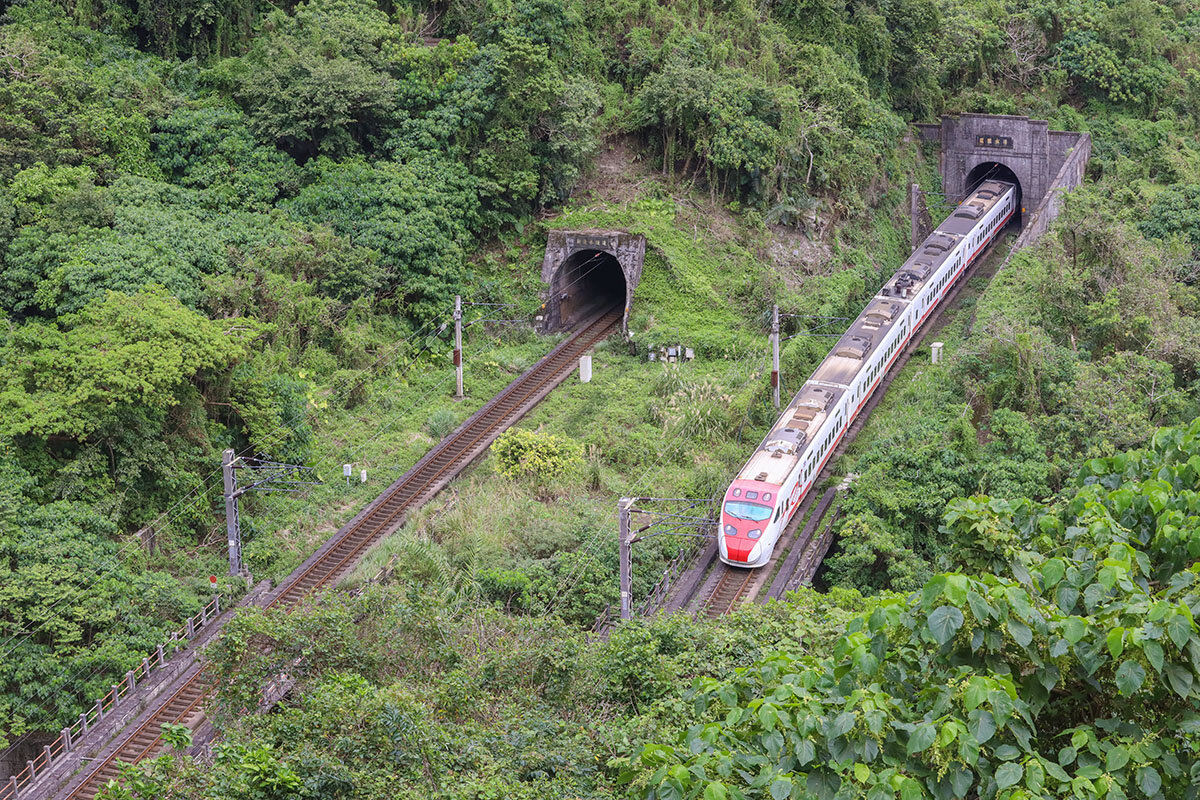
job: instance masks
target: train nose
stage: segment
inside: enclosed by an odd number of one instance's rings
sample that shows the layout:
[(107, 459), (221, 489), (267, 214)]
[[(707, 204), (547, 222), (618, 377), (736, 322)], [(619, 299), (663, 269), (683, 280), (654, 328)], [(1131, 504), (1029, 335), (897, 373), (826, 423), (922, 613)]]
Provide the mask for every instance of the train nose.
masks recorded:
[(739, 562), (749, 562), (754, 556), (759, 543), (756, 539), (752, 539), (747, 535), (748, 531), (741, 531), (734, 525), (727, 523), (723, 525), (724, 534), (723, 539), (727, 557), (730, 561)]

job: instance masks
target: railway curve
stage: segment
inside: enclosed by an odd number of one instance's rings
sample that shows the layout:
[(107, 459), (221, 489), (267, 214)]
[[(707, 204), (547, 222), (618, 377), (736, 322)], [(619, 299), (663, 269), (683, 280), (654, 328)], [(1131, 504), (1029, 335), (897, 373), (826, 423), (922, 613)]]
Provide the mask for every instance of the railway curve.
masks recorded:
[[(305, 561), (260, 603), (265, 607), (289, 609), (348, 574), (370, 547), (399, 528), (410, 512), (420, 507), (484, 452), (497, 436), (524, 416), (572, 373), (581, 355), (615, 331), (622, 317), (615, 307), (591, 315), (566, 339), (489, 401), (434, 447)], [(123, 732), (69, 781), (62, 795), (66, 800), (91, 800), (109, 780), (116, 780), (121, 762), (135, 763), (155, 754), (161, 743), (161, 726), (166, 723), (197, 727), (204, 719), (203, 704), (215, 688), (213, 679), (203, 664), (196, 664), (169, 690)], [(54, 790), (42, 796), (57, 796)]]
[[(835, 493), (830, 489), (826, 494), (811, 492), (804, 498), (791, 523), (781, 537), (775, 555), (766, 566), (753, 570), (731, 567), (717, 559), (715, 543), (705, 550), (693, 572), (678, 580), (679, 594), (666, 603), (667, 610), (688, 609), (695, 614), (715, 618), (729, 613), (742, 603), (780, 598), (804, 577), (797, 574), (803, 566), (815, 573), (825, 553), (812, 552), (814, 548), (828, 549), (831, 540), (820, 533), (820, 525)], [(917, 330), (881, 380), (880, 385), (851, 424), (814, 482), (814, 487), (828, 479), (836, 462), (855, 439), (887, 392), (890, 385), (928, 336), (939, 329), (943, 315), (957, 307), (961, 295), (970, 280), (977, 275), (985, 275), (989, 280), (1008, 252), (1000, 249), (1001, 236), (980, 258), (975, 260), (922, 327)]]

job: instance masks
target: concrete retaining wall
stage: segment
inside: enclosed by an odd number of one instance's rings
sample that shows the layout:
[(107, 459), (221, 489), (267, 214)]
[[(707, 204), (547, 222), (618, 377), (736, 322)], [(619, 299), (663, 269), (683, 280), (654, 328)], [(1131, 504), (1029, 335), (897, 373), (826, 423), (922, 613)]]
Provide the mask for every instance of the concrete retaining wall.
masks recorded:
[(1015, 252), (1035, 242), (1045, 233), (1061, 211), (1064, 194), (1079, 186), (1082, 182), (1091, 153), (1091, 139), (1089, 133), (1071, 134), (1075, 145), (1065, 152), (1065, 160), (1050, 184), (1049, 189), (1042, 201), (1024, 220), (1022, 232), (1016, 241), (1011, 252)]

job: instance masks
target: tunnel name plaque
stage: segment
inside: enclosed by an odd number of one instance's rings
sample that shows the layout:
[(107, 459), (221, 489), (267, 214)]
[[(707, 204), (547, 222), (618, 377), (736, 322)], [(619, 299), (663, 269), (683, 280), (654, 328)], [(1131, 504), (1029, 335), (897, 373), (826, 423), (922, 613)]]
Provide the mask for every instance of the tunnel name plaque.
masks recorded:
[(575, 235), (567, 234), (567, 245), (568, 249), (573, 250), (589, 247), (610, 250), (616, 250), (618, 243), (617, 236)]
[(988, 134), (981, 134), (976, 137), (976, 146), (1006, 149), (1013, 149), (1013, 138), (1009, 136), (1000, 136)]

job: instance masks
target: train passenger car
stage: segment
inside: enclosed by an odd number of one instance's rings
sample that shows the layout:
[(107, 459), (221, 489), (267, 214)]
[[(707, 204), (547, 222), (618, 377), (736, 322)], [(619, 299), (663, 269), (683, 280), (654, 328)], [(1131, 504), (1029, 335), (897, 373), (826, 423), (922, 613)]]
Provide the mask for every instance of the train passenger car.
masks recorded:
[(984, 181), (939, 225), (871, 301), (793, 398), (726, 491), (722, 506), (718, 534), (720, 560), (735, 567), (759, 567), (769, 562), (776, 543), (839, 442), (904, 347), (962, 275), (1016, 212), (1016, 186), (1002, 181)]

